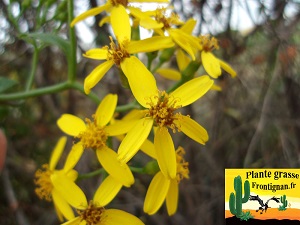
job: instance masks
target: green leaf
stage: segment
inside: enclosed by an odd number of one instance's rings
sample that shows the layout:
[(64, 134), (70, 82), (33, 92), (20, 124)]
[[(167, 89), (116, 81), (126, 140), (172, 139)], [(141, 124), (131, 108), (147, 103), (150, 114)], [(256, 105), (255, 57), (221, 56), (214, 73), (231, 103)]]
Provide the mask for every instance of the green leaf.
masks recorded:
[(26, 38), (30, 37), (36, 40), (39, 40), (47, 46), (48, 45), (58, 46), (67, 56), (69, 56), (71, 48), (71, 44), (66, 40), (56, 34), (44, 33), (28, 33), (30, 34), (25, 34), (20, 37), (27, 39)]
[(14, 80), (9, 79), (4, 77), (0, 77), (0, 93), (1, 93), (16, 85), (18, 82)]

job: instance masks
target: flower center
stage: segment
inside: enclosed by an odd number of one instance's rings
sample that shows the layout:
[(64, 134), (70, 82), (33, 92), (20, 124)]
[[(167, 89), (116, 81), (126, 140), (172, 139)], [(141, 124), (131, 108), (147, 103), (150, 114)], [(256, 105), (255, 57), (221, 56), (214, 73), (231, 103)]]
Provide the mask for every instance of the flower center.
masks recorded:
[(177, 170), (177, 173), (176, 178), (178, 183), (183, 179), (189, 179), (189, 173), (188, 164), (183, 157), (184, 154), (185, 156), (185, 151), (182, 147), (178, 147), (178, 149), (176, 151)]
[(153, 97), (158, 100), (156, 104), (151, 100), (148, 104), (150, 107), (146, 114), (147, 118), (149, 116), (153, 118), (155, 122), (155, 126), (156, 125), (160, 127), (169, 127), (173, 130), (174, 134), (175, 132), (180, 130), (179, 127), (176, 126), (174, 122), (175, 120), (180, 119), (181, 115), (180, 113), (174, 113), (175, 110), (179, 108), (179, 106), (175, 106), (176, 100), (168, 95), (165, 91), (160, 92), (159, 90), (158, 96)]
[(171, 28), (172, 25), (178, 25), (182, 24), (182, 23), (179, 18), (179, 16), (175, 13), (173, 11), (169, 17), (166, 16), (166, 12), (167, 8), (158, 8), (156, 11), (155, 19), (158, 23), (159, 22), (163, 23), (164, 26), (163, 29), (167, 29)]
[(214, 50), (215, 49), (219, 49), (218, 40), (216, 38), (212, 37), (211, 36), (211, 39), (209, 35), (202, 35), (198, 37), (200, 38), (200, 43), (202, 46), (204, 51), (206, 52), (210, 52)]
[(53, 186), (50, 177), (52, 175), (52, 171), (49, 170), (49, 165), (47, 164), (43, 164), (41, 168), (42, 169), (38, 169), (35, 174), (35, 179), (34, 181), (37, 187), (36, 186), (35, 191), (37, 195), (40, 199), (44, 199), (47, 201), (52, 201), (52, 197), (51, 193), (53, 189)]
[(111, 36), (109, 37), (111, 41), (110, 43), (110, 47), (106, 46), (108, 53), (107, 60), (113, 60), (116, 65), (119, 66), (122, 61), (126, 58), (130, 57), (130, 55), (125, 49), (128, 43), (128, 40), (124, 40), (123, 43), (119, 44), (118, 45), (114, 43), (112, 38)]
[(110, 1), (113, 6), (117, 6), (119, 4), (123, 5), (125, 8), (128, 6), (128, 0), (110, 0)]
[(104, 211), (105, 211), (104, 207), (99, 207), (95, 205), (94, 205), (92, 201), (90, 201), (88, 206), (87, 208), (83, 210), (79, 210), (79, 208), (77, 211), (80, 217), (81, 217), (81, 221), (85, 220), (87, 225), (95, 225), (99, 224), (102, 218), (101, 218)]
[(107, 135), (103, 128), (99, 127), (96, 122), (95, 116), (93, 114), (94, 121), (91, 121), (91, 120), (87, 118), (85, 119), (86, 123), (87, 126), (85, 131), (81, 132), (76, 138), (80, 139), (81, 142), (84, 147), (87, 148), (98, 149), (104, 147), (102, 146), (106, 146), (107, 136)]

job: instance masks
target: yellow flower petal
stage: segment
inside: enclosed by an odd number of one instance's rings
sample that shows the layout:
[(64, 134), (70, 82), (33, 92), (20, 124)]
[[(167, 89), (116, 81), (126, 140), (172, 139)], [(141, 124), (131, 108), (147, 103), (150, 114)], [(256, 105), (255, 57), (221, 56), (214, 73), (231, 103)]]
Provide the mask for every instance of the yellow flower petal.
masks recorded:
[(111, 125), (106, 126), (104, 129), (108, 136), (117, 136), (123, 134), (124, 134), (130, 131), (135, 124), (137, 123), (138, 119), (134, 120), (126, 121), (118, 121)]
[(110, 16), (106, 16), (104, 17), (100, 20), (99, 25), (101, 28), (104, 24), (109, 23), (110, 23)]
[(163, 203), (167, 195), (170, 184), (170, 180), (165, 178), (165, 176), (161, 173), (163, 172), (158, 172), (154, 177), (151, 182), (147, 191), (144, 203), (144, 212), (148, 213), (150, 215), (155, 214), (161, 206)]
[(104, 221), (103, 225), (144, 225), (144, 223), (139, 219), (133, 215), (130, 214), (124, 211), (115, 209), (108, 209), (104, 211), (102, 216), (105, 218), (105, 223)]
[(170, 94), (170, 96), (174, 96), (174, 100), (175, 98), (177, 100), (176, 105), (182, 107), (183, 107), (190, 104), (194, 102), (205, 94), (210, 89), (214, 82), (212, 79), (210, 79), (207, 75), (203, 75), (205, 76), (198, 77), (191, 80), (185, 83), (179, 87)]
[(82, 142), (78, 142), (78, 143), (73, 145), (71, 150), (66, 160), (63, 170), (66, 172), (67, 172), (73, 169), (81, 157), (83, 153), (84, 149), (84, 148), (81, 143)]
[(205, 142), (207, 142), (209, 138), (208, 135), (207, 131), (199, 124), (188, 116), (182, 116), (181, 120), (180, 121), (178, 120), (175, 121), (176, 125), (180, 126), (181, 131), (189, 137), (199, 143), (205, 145)]
[(140, 19), (140, 26), (146, 29), (159, 29), (163, 27), (164, 25), (163, 23), (159, 22), (158, 22), (155, 20), (149, 17), (145, 17), (145, 18)]
[(207, 52), (203, 51), (201, 53), (201, 58), (203, 66), (205, 70), (210, 76), (214, 78), (218, 78), (221, 74), (221, 71), (220, 62), (211, 52)]
[(155, 72), (157, 73), (163, 77), (168, 79), (177, 81), (181, 79), (181, 73), (174, 69), (164, 68), (160, 68)]
[(176, 179), (172, 179), (170, 183), (169, 191), (168, 192), (166, 198), (166, 204), (169, 217), (170, 216), (176, 213), (178, 204), (178, 194), (179, 192), (178, 187), (178, 183)]
[(73, 136), (77, 136), (80, 132), (85, 131), (86, 127), (86, 126), (83, 120), (73, 115), (69, 114), (64, 114), (57, 120), (57, 124), (60, 129), (67, 134)]
[(72, 206), (77, 209), (84, 209), (86, 208), (88, 204), (85, 195), (81, 189), (70, 179), (65, 175), (62, 173), (55, 173), (51, 175), (51, 180), (55, 189), (59, 192), (60, 195), (64, 197), (65, 200)]
[(214, 84), (213, 86), (212, 84), (211, 90), (220, 91), (222, 91), (222, 87), (218, 85)]
[(153, 75), (138, 58), (134, 56), (129, 57), (131, 58), (126, 58), (121, 64), (122, 71), (123, 71), (127, 78), (132, 92), (137, 101), (145, 108), (149, 107), (150, 106), (146, 104), (148, 103), (150, 97), (156, 96), (157, 94), (158, 89), (156, 85), (156, 81)]
[(180, 49), (177, 50), (176, 58), (178, 66), (180, 71), (183, 71), (188, 66), (191, 61), (191, 59)]
[(104, 62), (98, 66), (85, 78), (84, 83), (84, 90), (86, 94), (89, 94), (91, 89), (100, 81), (109, 69), (113, 66), (114, 62), (113, 60), (109, 60), (109, 61)]
[(70, 25), (72, 27), (77, 23), (80, 21), (81, 21), (91, 16), (94, 16), (101, 13), (102, 12), (107, 10), (112, 6), (109, 1), (107, 3), (101, 6), (94, 8), (91, 9), (85, 12), (74, 18)]
[(170, 179), (174, 179), (176, 176), (176, 155), (174, 146), (172, 138), (168, 131), (168, 129), (164, 127), (161, 127), (156, 131), (154, 139), (154, 143), (158, 164), (162, 173), (164, 174), (164, 176)]
[(150, 132), (153, 125), (153, 119), (151, 118), (144, 118), (140, 120), (135, 124), (135, 125), (127, 134), (121, 143), (118, 150), (118, 159), (122, 161), (123, 163), (127, 163), (136, 153), (140, 148), (144, 142), (147, 138)]
[(153, 158), (156, 159), (156, 155), (155, 148), (153, 143), (147, 139), (146, 139), (140, 148), (144, 153)]
[(95, 115), (96, 121), (97, 119), (97, 124), (99, 127), (103, 127), (107, 124), (109, 123), (112, 118), (115, 111), (115, 109), (117, 105), (118, 96), (115, 94), (109, 94), (105, 96), (99, 105), (96, 111)]
[[(162, 29), (152, 29), (155, 31), (153, 32), (161, 36), (165, 36), (164, 30)], [(173, 41), (174, 41), (174, 40), (173, 39)]]
[(112, 28), (116, 37), (119, 42), (120, 43), (121, 43), (125, 40), (131, 40), (131, 29), (129, 16), (124, 7), (125, 6), (119, 5), (113, 7), (113, 8), (111, 11), (111, 16), (110, 16)]
[(57, 208), (67, 220), (70, 220), (74, 218), (75, 217), (72, 209), (68, 203), (66, 201), (59, 193), (55, 188), (52, 190), (52, 194), (53, 202)]
[(133, 15), (135, 17), (140, 19), (141, 18), (145, 17), (145, 15), (143, 11), (139, 8), (134, 7), (130, 6), (128, 6), (127, 9), (129, 9), (131, 15)]
[(174, 46), (174, 43), (170, 37), (159, 36), (155, 36), (153, 37), (137, 41), (131, 41), (128, 45), (126, 49), (130, 54), (134, 54), (144, 52), (151, 52), (156, 51), (161, 49), (170, 48)]
[(232, 78), (236, 77), (237, 73), (236, 75), (236, 71), (233, 70), (230, 65), (229, 65), (223, 61), (219, 59), (219, 61), (221, 68), (231, 75), (231, 77), (234, 77)]
[(148, 111), (146, 110), (133, 109), (122, 118), (123, 122), (125, 120), (130, 121), (128, 120), (133, 120), (140, 119), (144, 117), (146, 112)]
[(116, 152), (107, 147), (102, 147), (104, 148), (98, 149), (96, 150), (97, 156), (99, 161), (105, 170), (115, 179), (124, 185), (124, 186), (129, 187), (134, 183), (134, 178), (131, 172), (131, 171), (126, 163), (121, 163), (117, 158), (118, 156)]
[(57, 164), (57, 163), (59, 160), (65, 147), (67, 141), (67, 137), (64, 136), (60, 138), (57, 143), (52, 152), (52, 154), (50, 158), (49, 167), (50, 170), (54, 170)]
[[(78, 172), (76, 170), (72, 169), (73, 170), (70, 170), (66, 173), (67, 177), (73, 181), (75, 181), (76, 180), (78, 176)], [(64, 169), (63, 171), (65, 172)]]
[(112, 176), (109, 176), (104, 180), (96, 191), (93, 200), (94, 202), (104, 207), (105, 206), (111, 202), (118, 193), (122, 187), (122, 184), (114, 179)]
[(94, 48), (96, 49), (91, 49), (86, 52), (86, 53), (82, 55), (87, 58), (99, 60), (106, 60), (108, 55), (108, 50), (103, 48)]
[(188, 34), (192, 34), (193, 31), (197, 22), (195, 19), (191, 18), (185, 22), (184, 25), (183, 24), (180, 28), (181, 31), (183, 31)]
[(62, 222), (64, 221), (64, 218), (61, 212), (56, 206), (54, 203), (54, 208), (57, 215), (59, 221)]
[(192, 60), (195, 60), (195, 54), (196, 50), (195, 50), (190, 46), (196, 43), (195, 42), (191, 36), (185, 33), (184, 32), (177, 29), (169, 29), (168, 31), (170, 35), (173, 39), (173, 41), (189, 54), (192, 58)]
[[(63, 225), (85, 225), (86, 223), (84, 219), (82, 222), (82, 218), (78, 216), (79, 217), (76, 217), (73, 219), (69, 221), (62, 224)], [(82, 223), (83, 222), (85, 223)]]

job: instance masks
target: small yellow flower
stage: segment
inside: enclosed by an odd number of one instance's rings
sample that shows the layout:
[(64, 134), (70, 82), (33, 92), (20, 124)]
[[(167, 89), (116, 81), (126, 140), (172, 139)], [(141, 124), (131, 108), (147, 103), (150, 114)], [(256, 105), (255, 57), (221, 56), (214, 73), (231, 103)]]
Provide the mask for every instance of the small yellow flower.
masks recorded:
[(134, 7), (128, 7), (128, 4), (131, 3), (153, 3), (151, 2), (160, 3), (167, 3), (170, 1), (168, 0), (108, 0), (105, 4), (98, 7), (93, 8), (81, 14), (75, 18), (74, 19), (71, 23), (71, 27), (72, 27), (77, 23), (89, 17), (97, 15), (105, 11), (112, 13), (110, 17), (116, 17), (119, 15), (114, 10), (120, 6), (121, 6), (130, 10), (130, 9)]
[(98, 83), (110, 68), (114, 65), (121, 68), (125, 75), (128, 79), (130, 84), (132, 82), (127, 76), (127, 71), (135, 69), (136, 73), (134, 79), (139, 76), (143, 76), (143, 71), (146, 69), (143, 63), (136, 57), (131, 55), (136, 53), (145, 52), (151, 52), (166, 48), (169, 48), (175, 45), (174, 44), (171, 38), (158, 36), (149, 38), (143, 40), (135, 41), (131, 41), (131, 28), (129, 22), (128, 23), (125, 21), (129, 21), (129, 16), (123, 6), (116, 7), (114, 10), (117, 14), (111, 17), (111, 22), (114, 33), (117, 39), (117, 45), (110, 36), (111, 41), (110, 46), (105, 46), (102, 48), (91, 49), (84, 54), (84, 56), (92, 59), (103, 60), (107, 60), (101, 64), (94, 69), (86, 78), (84, 82), (84, 90), (87, 95), (93, 87)]
[[(168, 17), (166, 11), (167, 13), (168, 8), (159, 8), (151, 12), (143, 12), (138, 9), (132, 9), (130, 13), (140, 20), (140, 25), (147, 29), (154, 29), (155, 32), (162, 36), (165, 36), (165, 30), (175, 43), (188, 53), (195, 61), (195, 57), (196, 49), (201, 47), (198, 42), (196, 37), (195, 37), (190, 34), (186, 32), (190, 30), (190, 26), (195, 25), (194, 23), (189, 22), (193, 20), (188, 21), (188, 26), (184, 26), (184, 22), (182, 22), (177, 14), (172, 12)], [(173, 26), (179, 26), (182, 25), (182, 27), (178, 29)]]
[(35, 174), (35, 181), (36, 187), (35, 191), (37, 195), (40, 199), (44, 199), (47, 201), (53, 201), (58, 217), (62, 222), (64, 217), (69, 220), (74, 218), (74, 214), (71, 207), (69, 205), (64, 199), (63, 197), (57, 190), (53, 185), (51, 178), (54, 174), (58, 174), (58, 172), (63, 179), (68, 178), (72, 180), (72, 181), (76, 180), (77, 176), (77, 172), (71, 169), (76, 165), (71, 163), (68, 158), (63, 169), (59, 170), (55, 169), (56, 165), (60, 158), (66, 144), (67, 138), (62, 136), (57, 143), (52, 153), (49, 164), (44, 164), (41, 169), (38, 169)]
[[(182, 79), (183, 74), (187, 68), (188, 66), (192, 61), (180, 48), (176, 53), (176, 59), (179, 70), (179, 71), (175, 69), (171, 68), (158, 68), (160, 69), (156, 70), (156, 73), (167, 79), (178, 81), (181, 79)], [(213, 87), (212, 85), (211, 90), (221, 91), (222, 89), (219, 85), (213, 84)]]
[(117, 103), (117, 95), (108, 94), (102, 101), (98, 107), (94, 116), (94, 120), (86, 119), (86, 124), (82, 119), (70, 114), (64, 114), (58, 119), (57, 124), (62, 131), (69, 135), (74, 136), (75, 140), (80, 140), (73, 147), (71, 151), (73, 156), (72, 158), (76, 163), (80, 158), (84, 150), (85, 149), (90, 148), (95, 150), (98, 160), (105, 170), (115, 179), (127, 187), (131, 186), (134, 182), (134, 178), (129, 168), (126, 164), (120, 163), (117, 158), (117, 153), (111, 149), (106, 144), (107, 138), (110, 136), (116, 136), (122, 134), (127, 131), (120, 127), (114, 126), (112, 130), (108, 124), (113, 116)]
[(118, 158), (123, 162), (128, 162), (136, 153), (147, 138), (153, 126), (158, 127), (154, 137), (155, 153), (160, 169), (165, 176), (171, 178), (175, 178), (176, 174), (176, 162), (175, 151), (172, 138), (168, 130), (169, 127), (174, 133), (177, 131), (181, 131), (191, 138), (199, 143), (204, 144), (208, 139), (207, 131), (195, 121), (188, 116), (183, 115), (175, 111), (194, 102), (206, 93), (210, 89), (214, 82), (207, 76), (201, 76), (201, 77), (190, 80), (169, 94), (164, 91), (158, 91), (155, 83), (151, 83), (145, 78), (143, 84), (144, 88), (133, 88), (131, 89), (136, 99), (142, 106), (146, 108), (144, 117), (137, 122), (127, 134), (121, 143), (118, 150)]
[(189, 174), (188, 163), (184, 160), (183, 156), (185, 153), (184, 149), (180, 146), (176, 151), (176, 177), (173, 179), (168, 179), (160, 172), (157, 173), (152, 180), (146, 194), (144, 205), (144, 211), (150, 215), (155, 214), (161, 206), (166, 199), (167, 212), (168, 211), (169, 216), (170, 216), (176, 213), (178, 202), (178, 194), (179, 190), (178, 186), (181, 180), (189, 178)]
[(208, 35), (203, 35), (205, 36), (199, 36), (201, 46), (200, 51), (201, 49), (201, 58), (203, 66), (205, 70), (210, 76), (214, 78), (218, 78), (221, 74), (222, 73), (221, 69), (225, 70), (228, 73), (233, 77), (235, 77), (236, 73), (228, 64), (214, 56), (211, 52), (216, 49), (219, 49), (219, 47), (217, 39)]
[(61, 174), (56, 174), (52, 177), (52, 181), (54, 185), (69, 204), (75, 208), (78, 214), (78, 216), (73, 219), (71, 219), (67, 222), (63, 224), (68, 225), (121, 225), (143, 225), (144, 223), (136, 217), (124, 211), (115, 209), (105, 209), (104, 207), (107, 202), (103, 196), (105, 196), (101, 189), (96, 191), (92, 201), (88, 202), (85, 195), (82, 191), (72, 180), (68, 179), (62, 179)]

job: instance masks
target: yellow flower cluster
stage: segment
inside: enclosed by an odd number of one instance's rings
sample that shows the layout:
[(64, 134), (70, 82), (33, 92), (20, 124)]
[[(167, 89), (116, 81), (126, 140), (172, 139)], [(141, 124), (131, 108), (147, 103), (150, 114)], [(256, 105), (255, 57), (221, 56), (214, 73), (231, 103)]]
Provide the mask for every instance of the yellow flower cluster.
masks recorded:
[[(64, 113), (57, 121), (58, 127), (66, 134), (73, 137), (74, 142), (66, 160), (64, 168), (60, 170), (55, 169), (57, 163), (61, 156), (67, 141), (67, 137), (62, 137), (54, 149), (49, 163), (36, 172), (35, 182), (37, 186), (36, 193), (41, 198), (49, 201), (53, 200), (56, 211), (60, 220), (66, 219), (69, 225), (75, 224), (100, 225), (110, 224), (135, 225), (144, 224), (141, 220), (134, 216), (121, 210), (105, 208), (115, 197), (123, 186), (130, 187), (135, 181), (131, 169), (127, 164), (136, 154), (140, 150), (152, 157), (158, 166), (145, 197), (144, 211), (150, 215), (156, 213), (165, 200), (168, 214), (172, 215), (176, 212), (178, 203), (178, 186), (181, 180), (189, 178), (188, 164), (183, 157), (185, 150), (181, 147), (175, 148), (172, 136), (179, 132), (183, 133), (193, 140), (203, 145), (209, 140), (208, 131), (188, 115), (183, 114), (181, 108), (192, 104), (214, 87), (214, 80), (222, 74), (222, 69), (233, 77), (237, 74), (228, 64), (214, 56), (212, 51), (219, 48), (216, 38), (208, 36), (193, 36), (192, 32), (196, 24), (196, 20), (181, 21), (178, 15), (172, 11), (171, 7), (164, 8), (160, 7), (152, 11), (144, 11), (131, 5), (132, 2), (147, 2), (168, 3), (168, 0), (109, 0), (104, 5), (88, 10), (74, 19), (70, 26), (74, 26), (80, 21), (88, 17), (106, 12), (107, 16), (99, 24), (110, 23), (112, 30), (112, 36), (107, 37), (110, 41), (110, 45), (88, 50), (83, 57), (103, 61), (84, 79), (84, 91), (88, 95), (111, 67), (116, 66), (125, 76), (128, 81), (129, 87), (137, 103), (134, 110), (130, 111), (119, 121), (114, 118), (118, 101), (117, 94), (108, 94), (103, 98), (94, 115), (84, 120), (74, 115)], [(78, 173), (74, 168), (86, 149), (94, 150), (99, 163), (108, 175), (95, 192), (93, 199), (88, 201), (84, 193), (76, 184)], [(139, 26), (152, 31), (153, 36), (142, 40), (132, 40), (132, 28)], [(136, 54), (155, 52), (157, 66), (151, 70), (151, 65), (146, 67)], [(167, 90), (159, 90), (154, 73), (178, 82)], [(161, 68), (162, 64), (169, 61), (173, 55), (177, 58), (178, 70)], [(113, 137), (120, 141), (119, 149), (113, 149), (110, 143)], [(199, 76), (197, 72), (201, 64), (208, 75)], [(72, 208), (76, 209), (77, 217), (75, 214)]]

